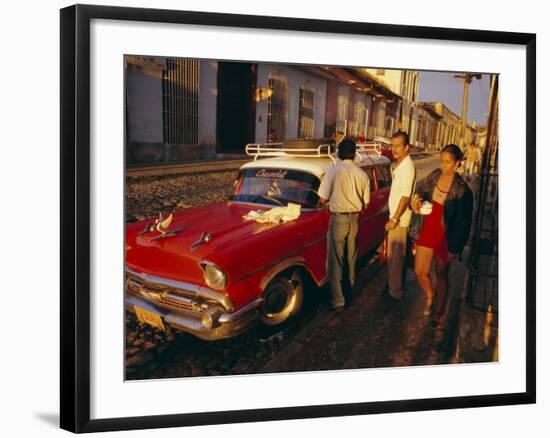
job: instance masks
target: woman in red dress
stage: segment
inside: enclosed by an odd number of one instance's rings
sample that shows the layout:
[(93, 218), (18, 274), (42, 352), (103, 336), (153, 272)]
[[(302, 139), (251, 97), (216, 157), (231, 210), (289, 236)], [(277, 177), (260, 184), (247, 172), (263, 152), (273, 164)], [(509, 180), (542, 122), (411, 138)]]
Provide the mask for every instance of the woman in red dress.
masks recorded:
[[(447, 301), (448, 277), (450, 262), (461, 254), (469, 236), (473, 207), (473, 194), (466, 183), (456, 171), (462, 158), (462, 152), (458, 146), (452, 144), (447, 146), (441, 151), (440, 168), (431, 173), (424, 182), (424, 189), (421, 195), (416, 194), (411, 201), (411, 207), (415, 213), (422, 213), (421, 209), (423, 202), (427, 201), (432, 204), (431, 214), (418, 216), (422, 219), (418, 234), (411, 228), (411, 235), (416, 241), (416, 250), (414, 266), (418, 281), (426, 296), (425, 306), (423, 312), (425, 316), (433, 315), (433, 325), (441, 324)], [(436, 287), (434, 291), (430, 275), (431, 268), (434, 257), (436, 269)]]

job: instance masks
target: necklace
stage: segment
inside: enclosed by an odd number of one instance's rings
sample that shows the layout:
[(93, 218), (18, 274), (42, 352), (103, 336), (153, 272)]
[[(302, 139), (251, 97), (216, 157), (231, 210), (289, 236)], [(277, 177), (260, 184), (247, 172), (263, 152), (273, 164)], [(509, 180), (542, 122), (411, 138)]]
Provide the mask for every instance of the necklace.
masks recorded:
[(440, 185), (436, 184), (436, 188), (442, 193), (446, 194), (451, 190), (446, 191), (442, 190), (439, 186)]

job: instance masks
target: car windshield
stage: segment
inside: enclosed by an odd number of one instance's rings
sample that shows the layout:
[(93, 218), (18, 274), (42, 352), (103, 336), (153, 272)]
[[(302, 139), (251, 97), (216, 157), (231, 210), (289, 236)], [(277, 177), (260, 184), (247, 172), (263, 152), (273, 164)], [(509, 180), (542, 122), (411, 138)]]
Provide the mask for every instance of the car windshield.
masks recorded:
[(302, 205), (304, 207), (317, 207), (319, 199), (317, 192), (320, 181), (316, 176), (305, 172), (278, 168), (262, 168), (260, 167), (241, 170), (234, 184), (234, 189), (233, 193), (230, 197), (231, 200), (237, 201), (279, 205), (285, 206), (290, 202)]

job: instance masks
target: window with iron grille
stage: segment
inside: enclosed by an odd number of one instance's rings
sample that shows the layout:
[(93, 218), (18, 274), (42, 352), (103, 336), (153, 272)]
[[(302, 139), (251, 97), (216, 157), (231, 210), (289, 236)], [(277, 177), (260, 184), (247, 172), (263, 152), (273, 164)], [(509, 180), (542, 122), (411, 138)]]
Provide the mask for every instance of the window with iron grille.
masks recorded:
[(350, 130), (350, 133), (357, 136), (361, 134), (361, 133), (365, 134), (366, 130), (366, 125), (367, 109), (364, 101), (356, 101), (354, 107), (354, 117), (353, 130)]
[(268, 100), (267, 131), (267, 138), (270, 139), (270, 134), (273, 129), (275, 142), (280, 142), (285, 139), (287, 115), (288, 89), (286, 80), (282, 78), (275, 78), (269, 77), (269, 87), (274, 91)]
[(418, 118), (417, 127), (417, 141), (423, 144), (427, 143), (426, 142), (425, 129), (425, 120), (423, 116), (419, 116)]
[(164, 142), (170, 144), (198, 144), (198, 103), (200, 74), (200, 65), (197, 59), (169, 58), (166, 61), (166, 68), (163, 72), (162, 88), (163, 108), (163, 132)]
[(313, 117), (314, 101), (314, 95), (313, 91), (307, 90), (301, 87), (300, 92), (298, 122), (298, 132), (297, 139), (309, 139), (313, 138), (313, 129), (314, 121)]
[(349, 100), (349, 96), (348, 92), (346, 88), (340, 87), (338, 92), (337, 111), (336, 131), (346, 134), (348, 133), (348, 114)]
[(430, 129), (429, 144), (431, 145), (435, 145), (436, 143), (436, 138), (438, 126), (437, 122), (433, 121), (430, 124)]
[(390, 136), (393, 131), (394, 122), (394, 118), (390, 116), (387, 116), (385, 120), (385, 130)]

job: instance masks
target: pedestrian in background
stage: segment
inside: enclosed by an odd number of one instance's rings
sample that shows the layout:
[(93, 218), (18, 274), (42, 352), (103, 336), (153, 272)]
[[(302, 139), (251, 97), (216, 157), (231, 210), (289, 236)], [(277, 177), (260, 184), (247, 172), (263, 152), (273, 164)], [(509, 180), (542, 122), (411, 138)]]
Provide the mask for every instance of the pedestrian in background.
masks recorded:
[[(414, 197), (411, 203), (412, 208), (415, 213), (421, 213), (422, 204), (426, 202), (431, 203), (431, 213), (427, 215), (418, 215), (419, 220), (410, 231), (411, 236), (417, 241), (415, 260), (415, 271), (418, 281), (426, 296), (425, 306), (423, 312), (424, 316), (433, 316), (432, 325), (436, 326), (442, 323), (447, 301), (448, 279), (450, 262), (461, 255), (469, 236), (473, 210), (473, 194), (468, 185), (456, 171), (462, 157), (462, 152), (457, 145), (449, 144), (442, 151), (440, 157), (440, 168), (435, 170), (424, 180), (422, 192)], [(430, 272), (434, 255), (436, 267), (436, 289), (434, 290), (430, 276)]]
[(327, 238), (328, 245), (327, 252), (327, 271), (330, 284), (332, 310), (342, 310), (346, 304), (342, 286), (344, 265), (347, 260), (349, 283), (352, 289), (355, 284), (355, 269), (357, 254), (358, 217), (360, 211), (366, 209), (370, 199), (370, 182), (366, 173), (355, 164), (356, 143), (349, 139), (345, 139), (338, 144), (338, 156), (340, 161), (328, 168), (318, 190), (319, 197), (322, 204), (328, 204), (331, 215), (329, 223)]
[(480, 173), (483, 157), (483, 153), (481, 148), (477, 143), (476, 145), (476, 159), (474, 167), (474, 174), (477, 175)]
[(276, 143), (277, 141), (277, 135), (275, 129), (270, 129), (267, 142), (270, 143)]
[(403, 131), (397, 131), (392, 136), (392, 152), (394, 161), (391, 166), (392, 180), (389, 198), (389, 220), (385, 226), (387, 233), (387, 257), (388, 279), (387, 293), (391, 299), (400, 299), (403, 294), (403, 284), (405, 269), (405, 260), (407, 245), (408, 229), (411, 219), (410, 200), (415, 188), (416, 172), (415, 166), (409, 154), (409, 135)]
[(476, 163), (480, 156), (480, 154), (474, 142), (473, 142), (466, 148), (466, 166), (465, 170), (467, 178), (471, 178), (474, 174)]

